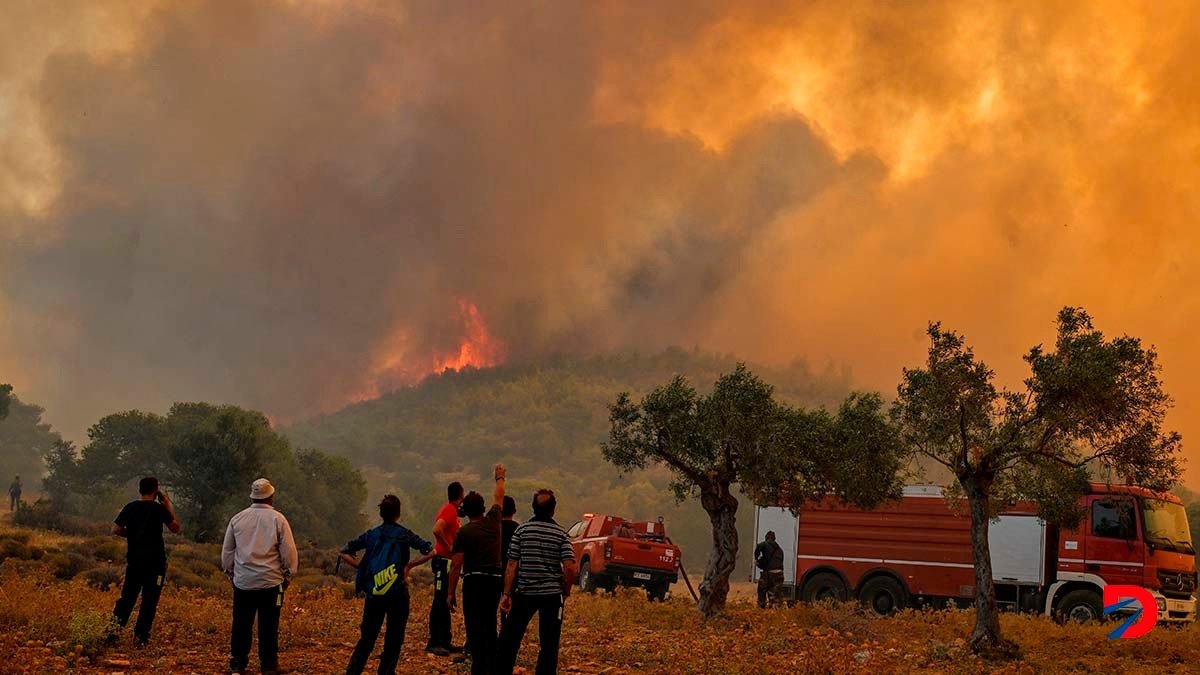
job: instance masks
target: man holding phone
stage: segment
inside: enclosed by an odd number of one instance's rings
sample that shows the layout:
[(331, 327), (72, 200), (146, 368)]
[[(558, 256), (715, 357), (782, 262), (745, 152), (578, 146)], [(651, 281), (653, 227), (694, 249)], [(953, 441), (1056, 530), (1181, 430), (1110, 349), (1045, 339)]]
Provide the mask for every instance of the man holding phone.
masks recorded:
[[(122, 628), (127, 624), (139, 594), (142, 598), (138, 618), (134, 628), (135, 641), (142, 646), (148, 643), (166, 573), (166, 556), (162, 530), (165, 525), (172, 533), (179, 533), (181, 526), (168, 495), (160, 489), (158, 481), (155, 477), (144, 477), (139, 482), (140, 498), (126, 505), (115, 520), (113, 533), (127, 539), (127, 566), (121, 595), (113, 610), (115, 623)], [(115, 631), (110, 637), (115, 640)]]

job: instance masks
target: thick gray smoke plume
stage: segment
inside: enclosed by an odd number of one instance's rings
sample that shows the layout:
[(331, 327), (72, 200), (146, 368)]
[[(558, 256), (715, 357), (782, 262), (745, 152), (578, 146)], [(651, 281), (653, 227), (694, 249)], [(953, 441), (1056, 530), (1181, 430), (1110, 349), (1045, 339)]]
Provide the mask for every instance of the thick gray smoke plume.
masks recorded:
[(410, 381), (444, 364), (528, 359), (554, 352), (696, 344), (774, 363), (798, 357), (849, 364), (864, 385), (890, 391), (902, 366), (922, 359), (924, 323), (935, 318), (964, 331), (1008, 383), (1021, 377), (1020, 352), (1051, 336), (1053, 313), (1064, 304), (1085, 304), (1106, 331), (1135, 333), (1158, 345), (1185, 420), (1194, 386), (1181, 375), (1200, 365), (1192, 334), (1198, 273), (1186, 256), (1198, 245), (1200, 97), (1189, 55), (1200, 28), (1187, 3), (1154, 3), (1153, 11), (1095, 5), (858, 2), (490, 3), (185, 0), (159, 3), (6, 3), (0, 15), (0, 377), (48, 407), (50, 421), (74, 434), (104, 413), (130, 406), (161, 409), (178, 398), (236, 402), (290, 421)]
[[(877, 169), (869, 162), (844, 167), (798, 116), (766, 117), (716, 153), (695, 139), (629, 124), (598, 124), (592, 117), (602, 46), (584, 4), (554, 3), (492, 15), (422, 3), (394, 16), (363, 9), (250, 2), (171, 5), (141, 21), (131, 53), (98, 58), (64, 49), (48, 57), (39, 87), (41, 122), (62, 163), (61, 191), (38, 226), (54, 231), (53, 242), (20, 247), (10, 259), (5, 293), (25, 318), (42, 311), (55, 317), (17, 335), (18, 347), (58, 381), (44, 384), (73, 425), (120, 406), (185, 398), (233, 399), (291, 418), (347, 401), (372, 376), (372, 355), (394, 348), (414, 358), (455, 349), (463, 336), (458, 300), (472, 301), (511, 359), (553, 350), (695, 342), (714, 296), (729, 286), (762, 229), (788, 207), (837, 182)], [(404, 344), (389, 345), (399, 326)]]

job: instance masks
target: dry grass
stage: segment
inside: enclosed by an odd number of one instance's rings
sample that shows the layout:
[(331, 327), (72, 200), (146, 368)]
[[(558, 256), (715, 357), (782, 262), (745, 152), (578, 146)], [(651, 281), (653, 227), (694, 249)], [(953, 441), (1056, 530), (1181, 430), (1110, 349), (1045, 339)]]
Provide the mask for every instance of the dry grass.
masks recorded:
[[(779, 610), (760, 610), (745, 600), (734, 601), (725, 617), (705, 623), (683, 598), (662, 604), (647, 604), (643, 594), (630, 591), (610, 597), (576, 595), (568, 602), (561, 671), (616, 675), (630, 673), (710, 673), (736, 675), (799, 673), (1037, 673), (1074, 672), (1137, 673), (1198, 672), (1194, 656), (1200, 652), (1200, 627), (1160, 628), (1139, 640), (1108, 640), (1106, 627), (1059, 626), (1040, 617), (1010, 615), (1003, 618), (1004, 630), (1024, 647), (1024, 661), (987, 665), (967, 652), (963, 638), (970, 628), (971, 613), (957, 610), (907, 612), (888, 620), (868, 616), (852, 606), (801, 606)], [(17, 575), (0, 565), (0, 653), (13, 655), (0, 663), (0, 672), (161, 673), (217, 673), (225, 665), (230, 614), (228, 593), (170, 587), (164, 594), (152, 644), (148, 649), (131, 650), (127, 635), (119, 646), (89, 656), (97, 620), (106, 617), (117, 597), (117, 589), (99, 590), (82, 579), (59, 581), (46, 570), (28, 569)], [(341, 672), (356, 636), (361, 606), (336, 587), (289, 594), (281, 634), (283, 664), (301, 674)], [(424, 654), (429, 591), (417, 588), (400, 672), (421, 673), (465, 673), (467, 669)], [(530, 629), (520, 663), (531, 669), (536, 630)], [(461, 621), (456, 620), (457, 643), (462, 641)]]

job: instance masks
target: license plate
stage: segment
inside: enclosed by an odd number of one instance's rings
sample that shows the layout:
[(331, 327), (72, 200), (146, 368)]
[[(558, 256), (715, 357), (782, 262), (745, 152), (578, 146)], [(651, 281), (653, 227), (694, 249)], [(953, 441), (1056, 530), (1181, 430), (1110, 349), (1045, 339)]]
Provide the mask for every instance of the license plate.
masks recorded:
[(636, 572), (632, 575), (634, 579), (643, 580), (650, 580), (652, 575), (645, 573)]

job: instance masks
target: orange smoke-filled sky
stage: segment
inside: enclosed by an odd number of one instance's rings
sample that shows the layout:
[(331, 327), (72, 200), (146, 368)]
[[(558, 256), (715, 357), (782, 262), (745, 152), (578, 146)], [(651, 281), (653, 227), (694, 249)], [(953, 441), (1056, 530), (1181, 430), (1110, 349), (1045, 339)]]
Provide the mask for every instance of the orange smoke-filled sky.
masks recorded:
[(526, 359), (550, 352), (697, 344), (764, 362), (846, 363), (860, 386), (893, 392), (901, 367), (921, 361), (929, 319), (963, 331), (1008, 385), (1020, 382), (1024, 350), (1053, 338), (1053, 315), (1062, 305), (1083, 305), (1106, 332), (1135, 334), (1158, 347), (1168, 388), (1178, 402), (1170, 421), (1189, 438), (1200, 433), (1197, 341), (1199, 271), (1193, 263), (1200, 233), (1200, 71), (1193, 66), (1200, 21), (1193, 3), (885, 2), (503, 3), (270, 2), (4, 3), (0, 16), (0, 375), (47, 408), (49, 421), (73, 434), (121, 406), (161, 407), (176, 399), (229, 399), (293, 419), (335, 406), (381, 384), (371, 378), (463, 354), (466, 297), (506, 358)]

